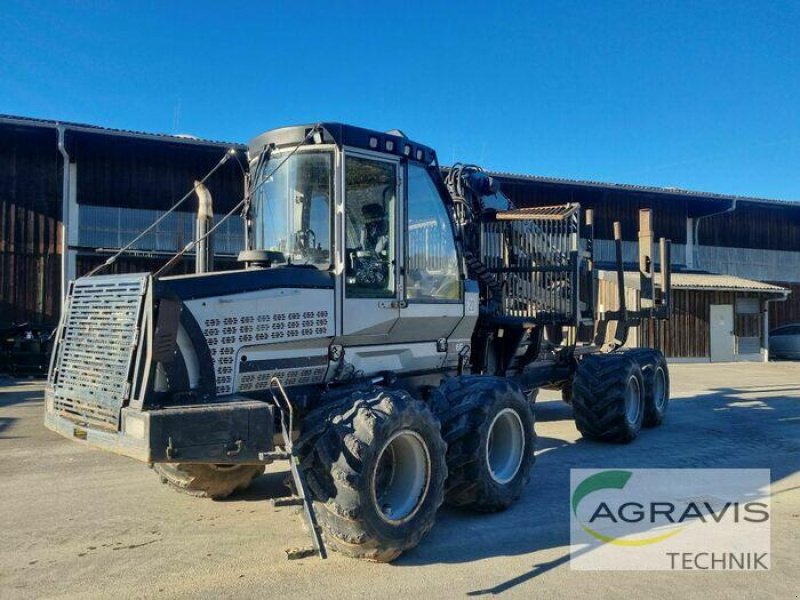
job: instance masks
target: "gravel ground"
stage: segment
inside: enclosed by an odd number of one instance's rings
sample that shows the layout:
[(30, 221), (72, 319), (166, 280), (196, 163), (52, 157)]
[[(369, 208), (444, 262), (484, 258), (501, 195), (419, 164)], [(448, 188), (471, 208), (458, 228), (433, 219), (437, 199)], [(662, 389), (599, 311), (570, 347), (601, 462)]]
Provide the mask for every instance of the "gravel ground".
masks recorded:
[[(309, 543), (293, 508), (274, 508), (267, 498), (284, 493), (284, 473), (273, 468), (242, 496), (219, 503), (178, 494), (164, 487), (149, 468), (132, 460), (91, 449), (47, 431), (42, 424), (42, 384), (36, 381), (0, 379), (0, 595), (3, 599), (55, 597), (277, 597), (290, 598), (387, 597), (428, 598), (492, 595), (558, 598), (692, 598), (798, 598), (800, 559), (800, 364), (775, 364), (673, 365), (673, 400), (667, 422), (659, 429), (645, 431), (633, 444), (621, 447), (581, 441), (567, 408), (550, 393), (537, 406), (538, 457), (532, 480), (520, 501), (505, 513), (482, 516), (443, 508), (433, 532), (418, 547), (390, 565), (363, 563), (333, 554), (329, 560), (286, 561), (284, 549)], [(578, 572), (569, 568), (568, 484), (570, 467), (769, 467), (772, 471), (772, 571), (755, 573)]]

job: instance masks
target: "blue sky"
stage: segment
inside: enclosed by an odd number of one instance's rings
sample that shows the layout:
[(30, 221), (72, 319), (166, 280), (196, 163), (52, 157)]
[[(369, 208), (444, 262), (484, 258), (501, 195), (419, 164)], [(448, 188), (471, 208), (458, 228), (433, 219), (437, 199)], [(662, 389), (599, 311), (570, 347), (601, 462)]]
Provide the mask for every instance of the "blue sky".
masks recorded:
[(402, 1), (386, 2), (232, 2), (23, 2), (4, 0), (0, 6), (0, 112), (170, 133), (187, 133), (214, 139), (245, 141), (270, 127), (322, 120), (338, 120), (378, 129), (400, 128), (413, 138), (437, 148), (442, 162), (472, 161), (497, 170), (562, 177), (666, 186), (784, 199), (800, 199), (800, 2), (717, 1), (475, 2)]

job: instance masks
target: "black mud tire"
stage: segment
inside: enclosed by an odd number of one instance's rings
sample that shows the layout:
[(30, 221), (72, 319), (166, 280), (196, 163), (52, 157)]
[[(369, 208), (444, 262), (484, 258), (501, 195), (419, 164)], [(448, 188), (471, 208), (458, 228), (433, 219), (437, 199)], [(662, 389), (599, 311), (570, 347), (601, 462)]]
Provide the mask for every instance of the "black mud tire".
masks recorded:
[(249, 487), (253, 480), (265, 471), (264, 465), (227, 465), (180, 463), (154, 463), (153, 468), (163, 483), (180, 492), (199, 497), (204, 497), (217, 500), (225, 498), (236, 492), (241, 491)]
[[(588, 439), (616, 443), (627, 443), (636, 438), (640, 431), (645, 411), (644, 400), (644, 386), (642, 372), (638, 362), (626, 353), (587, 355), (578, 364), (573, 383), (573, 399), (572, 406), (576, 425), (583, 437)], [(626, 402), (626, 396), (630, 392), (630, 397)]]
[(637, 348), (624, 352), (638, 362), (643, 374), (645, 403), (645, 412), (642, 426), (651, 428), (659, 426), (663, 423), (669, 405), (670, 391), (670, 385), (669, 372), (666, 360), (662, 352), (656, 349), (646, 348)]
[[(535, 459), (534, 454), (536, 439), (534, 428), (534, 412), (530, 401), (516, 384), (502, 378), (489, 376), (464, 376), (447, 379), (432, 394), (432, 406), (442, 423), (442, 434), (448, 446), (447, 459), (449, 475), (447, 483), (446, 501), (449, 505), (484, 512), (504, 511), (518, 499), (529, 480), (531, 468)], [(490, 467), (489, 452), (490, 432), (502, 413), (510, 426), (504, 430), (507, 435), (519, 425), (522, 447), (508, 457), (522, 455), (511, 460), (503, 478)]]
[[(327, 546), (347, 556), (378, 562), (390, 562), (406, 551), (416, 546), (433, 527), (438, 509), (444, 499), (444, 484), (447, 477), (446, 446), (442, 438), (439, 423), (427, 405), (401, 390), (375, 389), (358, 391), (347, 398), (310, 414), (305, 418), (304, 431), (297, 443), (300, 450), (302, 469), (314, 500), (315, 513)], [(387, 505), (380, 505), (379, 494), (381, 461), (388, 451), (393, 459), (396, 440), (404, 440), (415, 448), (417, 460), (422, 449), (427, 481), (420, 493), (413, 496), (413, 505), (406, 514), (394, 519), (386, 511)], [(395, 480), (393, 473), (388, 486)]]

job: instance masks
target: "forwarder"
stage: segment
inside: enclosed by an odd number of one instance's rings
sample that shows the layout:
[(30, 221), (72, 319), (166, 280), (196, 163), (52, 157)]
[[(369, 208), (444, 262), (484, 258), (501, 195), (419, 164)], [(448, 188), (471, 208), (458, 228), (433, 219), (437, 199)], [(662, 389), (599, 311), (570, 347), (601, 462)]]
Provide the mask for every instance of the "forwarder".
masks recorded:
[[(442, 502), (481, 511), (502, 511), (519, 498), (533, 465), (535, 438), (532, 405), (539, 387), (561, 388), (584, 438), (622, 443), (632, 441), (644, 426), (660, 425), (668, 405), (669, 377), (663, 355), (651, 349), (620, 351), (629, 330), (644, 318), (666, 319), (670, 311), (669, 243), (661, 239), (661, 291), (656, 298), (650, 212), (640, 212), (640, 310), (626, 309), (619, 224), (615, 224), (619, 309), (600, 312), (595, 303), (597, 276), (592, 254), (593, 215), (574, 204), (537, 208), (515, 208), (481, 168), (461, 164), (442, 170), (433, 150), (395, 131), (386, 133), (333, 123), (270, 130), (251, 141), (242, 212), (247, 236), (239, 270), (174, 276), (152, 273), (86, 276), (72, 282), (56, 339), (46, 394), (46, 425), (63, 435), (150, 463), (166, 483), (193, 494), (221, 498), (248, 486), (270, 461), (288, 460), (297, 495), (279, 500), (304, 506), (315, 549), (324, 557), (326, 546), (355, 557), (387, 562), (416, 545), (431, 528)], [(204, 248), (213, 227), (196, 240)]]

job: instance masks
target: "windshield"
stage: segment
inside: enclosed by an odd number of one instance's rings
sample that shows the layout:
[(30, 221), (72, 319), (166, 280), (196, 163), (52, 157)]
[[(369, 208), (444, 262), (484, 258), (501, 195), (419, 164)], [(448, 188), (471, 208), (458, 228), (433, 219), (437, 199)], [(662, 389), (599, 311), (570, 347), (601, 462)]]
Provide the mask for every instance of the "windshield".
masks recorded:
[(274, 151), (268, 160), (261, 164), (254, 178), (254, 191), (250, 213), (252, 219), (253, 249), (276, 251), (282, 254), (285, 262), (300, 264), (311, 264), (326, 268), (330, 266), (331, 246), (331, 201), (333, 197), (333, 184), (332, 169), (333, 153), (329, 151), (298, 151), (276, 170), (292, 151)]

